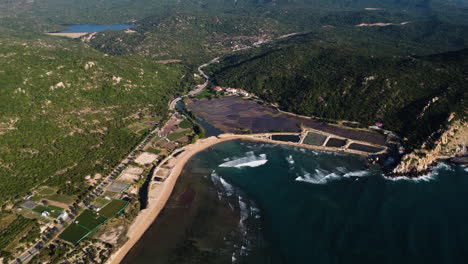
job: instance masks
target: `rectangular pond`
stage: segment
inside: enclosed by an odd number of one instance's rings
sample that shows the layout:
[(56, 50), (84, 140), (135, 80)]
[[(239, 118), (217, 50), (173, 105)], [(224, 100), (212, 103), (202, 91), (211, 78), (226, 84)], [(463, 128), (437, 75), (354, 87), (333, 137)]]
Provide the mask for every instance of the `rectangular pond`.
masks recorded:
[(282, 141), (289, 142), (294, 142), (296, 143), (300, 141), (300, 137), (297, 135), (272, 135), (272, 140)]
[(347, 148), (351, 149), (366, 152), (372, 153), (376, 153), (381, 151), (385, 148), (376, 147), (362, 144), (355, 143), (353, 143)]
[(318, 146), (322, 146), (325, 141), (327, 137), (327, 136), (322, 135), (317, 133), (311, 132), (309, 132), (305, 138), (303, 142), (305, 144)]
[(346, 140), (335, 138), (330, 138), (327, 143), (326, 146), (329, 147), (341, 147), (345, 146), (346, 142)]

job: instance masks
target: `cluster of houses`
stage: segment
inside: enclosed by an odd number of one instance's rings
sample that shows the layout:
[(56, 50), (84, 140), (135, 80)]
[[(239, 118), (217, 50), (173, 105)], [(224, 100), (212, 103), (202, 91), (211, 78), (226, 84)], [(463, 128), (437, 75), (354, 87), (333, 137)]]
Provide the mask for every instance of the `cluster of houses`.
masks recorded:
[(217, 92), (223, 92), (223, 91), (228, 94), (239, 95), (245, 97), (247, 97), (251, 95), (246, 91), (242, 89), (230, 88), (226, 88), (219, 86), (215, 86), (214, 89)]

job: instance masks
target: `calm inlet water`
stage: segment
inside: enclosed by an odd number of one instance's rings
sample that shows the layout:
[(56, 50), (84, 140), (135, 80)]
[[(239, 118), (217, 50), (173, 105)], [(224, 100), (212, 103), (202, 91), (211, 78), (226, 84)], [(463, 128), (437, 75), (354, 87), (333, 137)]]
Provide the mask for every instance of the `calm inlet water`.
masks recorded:
[(99, 32), (109, 30), (122, 30), (127, 29), (132, 27), (132, 25), (128, 24), (77, 24), (75, 25), (64, 25), (68, 27), (68, 28), (62, 31), (56, 32), (59, 33), (82, 33), (87, 32), (85, 33)]
[(446, 264), (466, 263), (468, 256), (468, 169), (463, 167), (453, 167), (443, 164), (432, 174), (419, 181), (385, 179), (378, 170), (365, 170), (363, 158), (349, 155), (313, 151), (290, 147), (240, 141), (233, 141), (220, 144), (195, 156), (187, 165), (164, 212), (127, 256), (124, 263), (288, 263), (316, 263), (320, 264), (345, 263), (423, 263)]

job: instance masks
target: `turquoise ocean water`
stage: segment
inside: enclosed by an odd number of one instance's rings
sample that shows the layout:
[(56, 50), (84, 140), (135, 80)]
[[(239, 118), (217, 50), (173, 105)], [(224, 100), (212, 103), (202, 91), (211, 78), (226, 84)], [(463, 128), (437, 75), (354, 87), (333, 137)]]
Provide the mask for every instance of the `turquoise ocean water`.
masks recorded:
[[(189, 163), (181, 176), (181, 180), (192, 178), (204, 183), (201, 188), (206, 188), (211, 196), (207, 196), (203, 203), (223, 207), (226, 212), (233, 211), (233, 216), (224, 218), (209, 214), (194, 213), (181, 228), (191, 231), (182, 234), (166, 230), (158, 230), (158, 221), (164, 222), (170, 211), (160, 217), (125, 259), (124, 263), (299, 263), (333, 264), (338, 263), (377, 263), (446, 264), (468, 263), (468, 169), (460, 166), (441, 165), (431, 174), (418, 180), (391, 180), (384, 178), (379, 170), (367, 170), (364, 165), (364, 159), (357, 156), (308, 150), (292, 147), (242, 141), (230, 141), (215, 146), (196, 155)], [(204, 233), (200, 232), (195, 236), (197, 228), (207, 222), (214, 229), (228, 226), (231, 236), (224, 236), (220, 252), (202, 240)], [(179, 256), (186, 253), (180, 250), (181, 241), (192, 241), (203, 254), (195, 253), (189, 258), (167, 258), (166, 255)], [(165, 221), (166, 225), (177, 231), (177, 221)], [(161, 240), (161, 237), (179, 237), (178, 241)], [(192, 257), (209, 253), (213, 255), (204, 259)], [(166, 241), (164, 252), (155, 250)], [(232, 223), (222, 219), (236, 218)]]

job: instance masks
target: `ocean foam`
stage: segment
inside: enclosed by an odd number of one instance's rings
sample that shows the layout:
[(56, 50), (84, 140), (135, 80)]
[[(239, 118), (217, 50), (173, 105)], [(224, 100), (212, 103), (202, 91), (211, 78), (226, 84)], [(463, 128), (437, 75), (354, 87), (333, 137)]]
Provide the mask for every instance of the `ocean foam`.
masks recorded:
[(424, 175), (416, 177), (411, 178), (406, 176), (389, 177), (382, 174), (383, 177), (388, 180), (395, 181), (402, 181), (421, 182), (428, 182), (435, 179), (438, 174), (438, 172), (437, 171), (433, 171)]
[(266, 154), (261, 154), (257, 157), (253, 152), (246, 152), (247, 156), (245, 157), (226, 162), (218, 166), (221, 167), (231, 167), (235, 168), (250, 167), (258, 167), (263, 165), (267, 163), (268, 161), (266, 157)]
[(450, 165), (446, 163), (442, 162), (439, 162), (433, 169), (437, 171), (439, 170), (443, 170), (454, 171), (454, 168)]
[(368, 176), (372, 173), (370, 171), (366, 170), (358, 170), (360, 171), (355, 171), (349, 172), (344, 174), (343, 177), (361, 177)]
[(232, 196), (234, 193), (234, 189), (232, 185), (227, 182), (222, 178), (221, 177), (219, 178), (221, 183), (223, 187), (226, 192), (227, 196)]
[[(388, 177), (384, 176), (385, 179), (394, 181), (398, 181), (405, 180), (403, 181), (422, 182), (427, 182), (433, 180), (438, 176), (440, 171), (454, 171), (454, 167), (448, 164), (443, 162), (438, 162), (437, 166), (433, 167), (431, 171), (424, 175), (416, 177), (411, 178), (406, 176), (390, 177)], [(467, 171), (466, 169), (465, 167), (465, 171)]]
[(239, 226), (243, 235), (244, 234), (246, 233), (246, 228), (244, 223), (247, 219), (249, 216), (249, 209), (247, 206), (247, 204), (243, 201), (241, 196), (238, 196), (239, 207), (240, 211), (240, 217)]
[(217, 191), (219, 201), (220, 200), (221, 200), (224, 193), (228, 196), (232, 196), (234, 193), (234, 187), (222, 178), (213, 170), (210, 176), (211, 176), (211, 180), (216, 187), (217, 190), (223, 190), (224, 192)]
[(290, 156), (286, 157), (287, 162), (291, 165), (294, 165), (295, 163), (294, 159), (293, 159), (292, 155), (288, 155)]
[(312, 174), (305, 172), (304, 175), (296, 177), (295, 180), (298, 181), (310, 183), (315, 184), (324, 184), (332, 180), (340, 178), (340, 177), (341, 176), (334, 172), (330, 172), (325, 170), (320, 169), (316, 169), (314, 174), (310, 175)]

